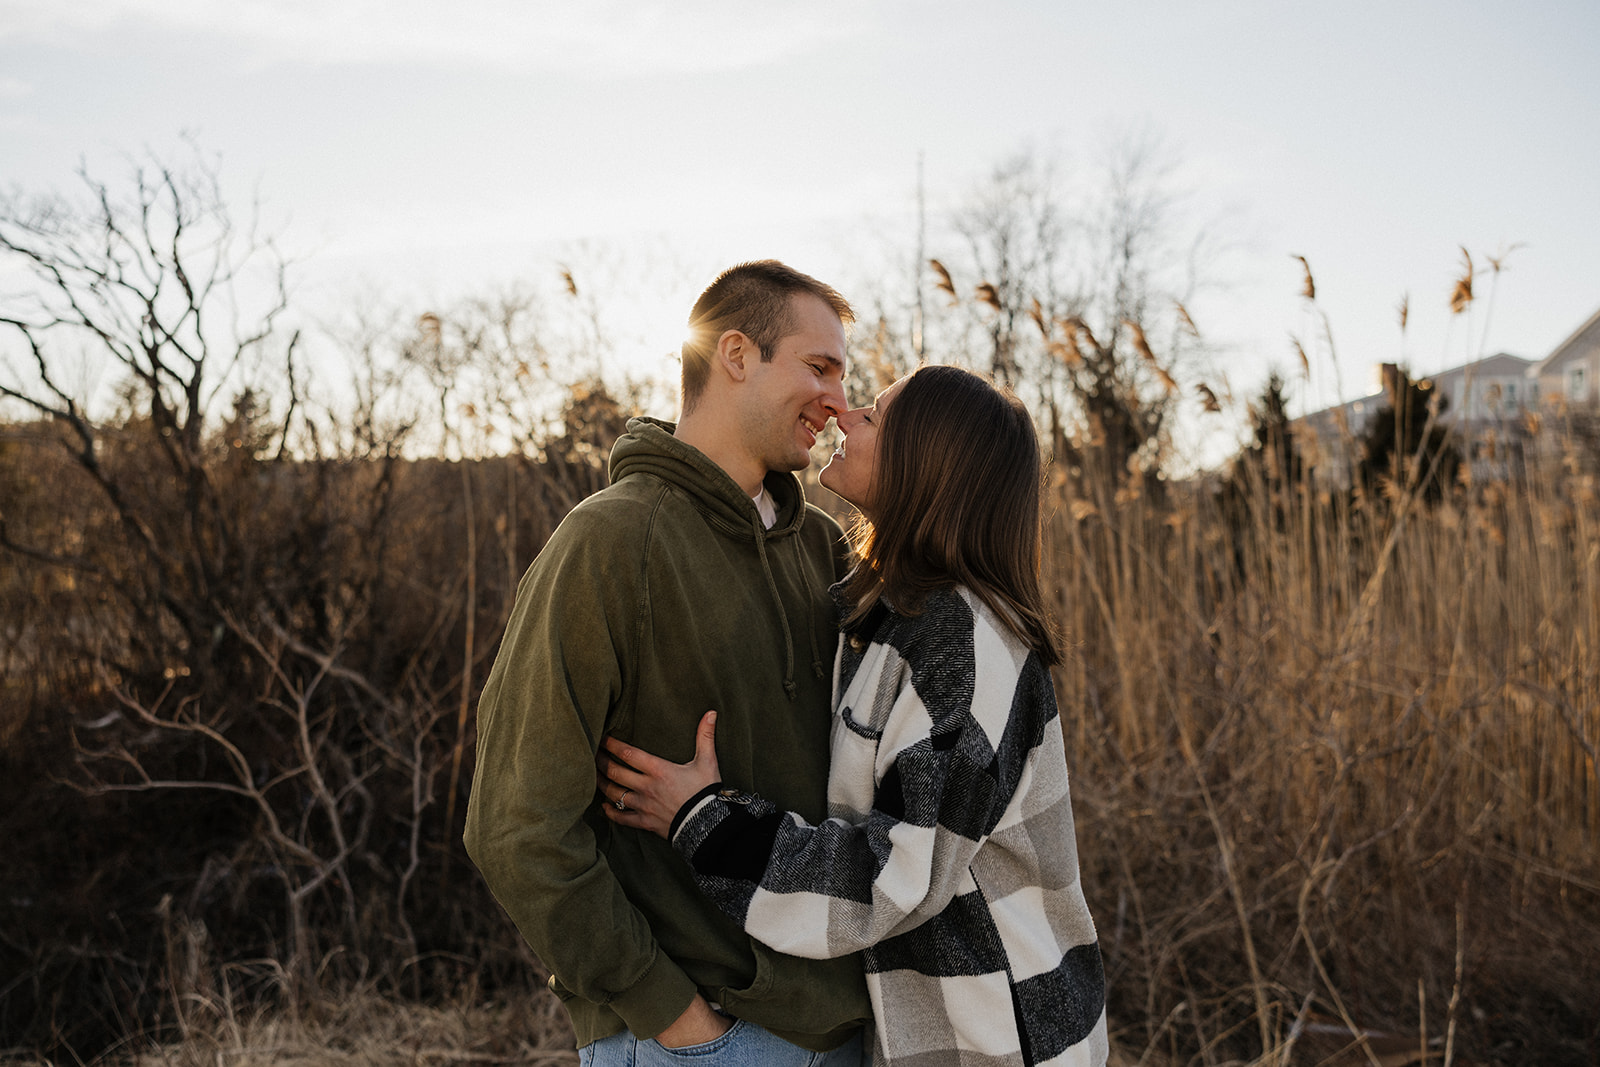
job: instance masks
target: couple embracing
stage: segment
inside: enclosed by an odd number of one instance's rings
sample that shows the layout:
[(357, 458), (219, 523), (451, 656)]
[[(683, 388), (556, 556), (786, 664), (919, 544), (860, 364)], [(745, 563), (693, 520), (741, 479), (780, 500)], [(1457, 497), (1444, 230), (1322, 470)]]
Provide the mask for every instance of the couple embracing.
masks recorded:
[[(1059, 657), (1039, 587), (1041, 465), (1036, 433), (1021, 402), (981, 377), (953, 367), (926, 366), (886, 388), (870, 407), (847, 410), (843, 388), (850, 306), (833, 288), (771, 260), (728, 269), (695, 302), (684, 349), (679, 423), (634, 419), (611, 455), (611, 486), (575, 507), (527, 571), (479, 706), (477, 760), (465, 844), (489, 885), (547, 968), (572, 1020), (583, 1065), (621, 1065), (1102, 1065), (1107, 1057), (1102, 960), (1079, 880), (1063, 743), (1049, 671)], [(849, 535), (805, 499), (797, 476), (830, 418), (844, 438), (819, 480), (861, 513)]]

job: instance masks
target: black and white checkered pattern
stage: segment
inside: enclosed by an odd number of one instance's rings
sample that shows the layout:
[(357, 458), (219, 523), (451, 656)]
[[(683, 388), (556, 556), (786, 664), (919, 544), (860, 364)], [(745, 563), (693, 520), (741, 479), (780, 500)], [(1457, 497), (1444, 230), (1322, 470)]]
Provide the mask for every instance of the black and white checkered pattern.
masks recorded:
[(1103, 972), (1096, 936), (1081, 888), (1061, 731), (1049, 673), (974, 594), (957, 588), (933, 594), (917, 617), (888, 612), (859, 651), (842, 639), (836, 662), (828, 821), (814, 827), (760, 799), (740, 804), (709, 796), (682, 821), (673, 845), (689, 859), (705, 892), (758, 939), (789, 954), (820, 959), (863, 950), (876, 1021), (876, 1062), (911, 1067), (1104, 1064), (1107, 1054)]

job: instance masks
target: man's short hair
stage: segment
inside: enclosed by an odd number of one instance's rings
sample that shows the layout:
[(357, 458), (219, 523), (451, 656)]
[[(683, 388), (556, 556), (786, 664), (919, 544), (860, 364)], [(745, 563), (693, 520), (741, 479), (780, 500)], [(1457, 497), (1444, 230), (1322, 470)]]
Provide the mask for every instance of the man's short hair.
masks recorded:
[(834, 288), (773, 259), (738, 264), (724, 271), (697, 299), (688, 321), (689, 333), (682, 347), (682, 408), (687, 413), (703, 392), (720, 337), (729, 330), (739, 330), (755, 344), (763, 362), (771, 362), (779, 342), (794, 331), (793, 296), (810, 293), (828, 304), (846, 327), (854, 323), (854, 313), (848, 302)]

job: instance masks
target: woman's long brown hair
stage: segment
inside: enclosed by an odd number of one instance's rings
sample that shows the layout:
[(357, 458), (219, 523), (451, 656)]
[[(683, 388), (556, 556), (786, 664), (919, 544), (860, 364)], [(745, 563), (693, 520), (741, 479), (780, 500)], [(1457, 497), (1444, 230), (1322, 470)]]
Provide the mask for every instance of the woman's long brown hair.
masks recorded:
[(1040, 588), (1042, 458), (1032, 419), (1018, 398), (981, 376), (954, 366), (923, 366), (913, 373), (884, 411), (878, 429), (876, 467), (872, 484), (874, 520), (860, 517), (849, 532), (860, 561), (846, 582), (847, 628), (867, 615), (882, 595), (900, 613), (917, 614), (929, 592), (958, 583), (970, 587), (1047, 666), (1059, 662), (1059, 653)]

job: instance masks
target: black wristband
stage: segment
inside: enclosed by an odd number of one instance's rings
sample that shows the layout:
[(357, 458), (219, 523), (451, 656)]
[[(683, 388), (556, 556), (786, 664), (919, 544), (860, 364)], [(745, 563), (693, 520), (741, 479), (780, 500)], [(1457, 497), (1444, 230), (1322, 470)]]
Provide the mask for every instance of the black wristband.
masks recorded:
[(720, 780), (705, 787), (692, 796), (679, 808), (670, 825), (667, 839), (670, 843), (675, 837), (682, 822), (701, 800), (710, 795), (720, 792), (723, 784)]

